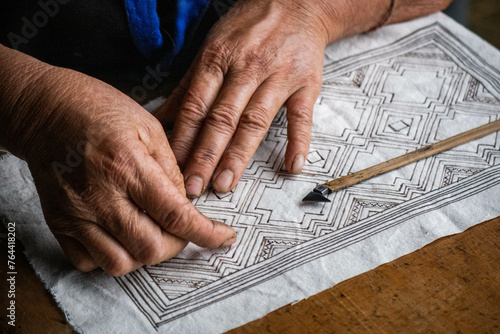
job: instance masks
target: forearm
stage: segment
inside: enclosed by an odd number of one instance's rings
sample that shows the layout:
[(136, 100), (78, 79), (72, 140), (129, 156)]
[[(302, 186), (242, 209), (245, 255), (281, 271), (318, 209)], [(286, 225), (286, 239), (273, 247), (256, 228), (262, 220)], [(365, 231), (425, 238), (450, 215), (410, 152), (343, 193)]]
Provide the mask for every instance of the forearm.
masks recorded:
[(33, 158), (39, 160), (43, 157), (50, 159), (47, 152), (48, 146), (66, 141), (72, 136), (82, 136), (79, 130), (88, 126), (89, 119), (92, 108), (88, 107), (87, 117), (81, 117), (77, 122), (73, 120), (75, 114), (67, 111), (71, 108), (75, 109), (75, 105), (83, 107), (86, 102), (91, 103), (100, 96), (95, 91), (86, 95), (91, 97), (86, 99), (78, 98), (88, 90), (93, 90), (91, 78), (74, 71), (50, 65), (27, 55), (0, 45), (0, 108), (0, 144), (15, 155), (29, 162)]
[(383, 25), (401, 22), (436, 12), (445, 9), (451, 2), (451, 0), (395, 0), (391, 5), (391, 0), (317, 0), (312, 3), (316, 5), (314, 10), (318, 16), (326, 32), (327, 39), (326, 43), (330, 43), (341, 38), (369, 31)]
[(0, 45), (0, 84), (0, 145), (6, 148), (11, 152), (19, 157), (24, 158), (25, 152), (25, 144), (29, 142), (29, 138), (46, 118), (40, 115), (42, 107), (39, 100), (41, 90), (43, 90), (41, 79), (45, 77), (45, 73), (52, 67), (24, 54)]
[(417, 0), (419, 1), (411, 0), (395, 0), (394, 7), (393, 11), (387, 22), (389, 24), (401, 22), (405, 21), (429, 14), (446, 9), (453, 0)]

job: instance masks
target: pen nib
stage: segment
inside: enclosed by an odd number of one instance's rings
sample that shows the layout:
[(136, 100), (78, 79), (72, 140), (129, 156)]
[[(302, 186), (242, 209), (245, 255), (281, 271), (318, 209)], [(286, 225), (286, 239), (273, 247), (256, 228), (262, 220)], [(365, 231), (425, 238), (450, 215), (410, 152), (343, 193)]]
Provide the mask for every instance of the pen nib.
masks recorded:
[(314, 192), (311, 192), (301, 201), (306, 202), (331, 202), (330, 200), (320, 193), (316, 192), (312, 191)]

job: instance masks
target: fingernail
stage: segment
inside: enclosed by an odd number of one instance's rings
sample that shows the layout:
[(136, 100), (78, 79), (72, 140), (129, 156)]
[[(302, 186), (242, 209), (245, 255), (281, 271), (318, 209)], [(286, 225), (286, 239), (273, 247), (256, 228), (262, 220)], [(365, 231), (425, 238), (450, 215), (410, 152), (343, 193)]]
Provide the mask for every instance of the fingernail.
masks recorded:
[(227, 247), (232, 245), (236, 242), (237, 238), (235, 237), (233, 237), (229, 239), (224, 242), (220, 247)]
[(217, 191), (224, 192), (225, 192), (229, 191), (234, 178), (234, 173), (229, 169), (225, 169), (219, 174), (214, 182), (214, 185)]
[(296, 155), (292, 164), (292, 170), (291, 172), (295, 174), (300, 174), (302, 171), (305, 161), (304, 156), (300, 153)]
[(186, 192), (189, 197), (199, 197), (202, 193), (204, 189), (204, 184), (203, 180), (200, 176), (196, 175), (191, 175), (186, 179), (185, 184)]

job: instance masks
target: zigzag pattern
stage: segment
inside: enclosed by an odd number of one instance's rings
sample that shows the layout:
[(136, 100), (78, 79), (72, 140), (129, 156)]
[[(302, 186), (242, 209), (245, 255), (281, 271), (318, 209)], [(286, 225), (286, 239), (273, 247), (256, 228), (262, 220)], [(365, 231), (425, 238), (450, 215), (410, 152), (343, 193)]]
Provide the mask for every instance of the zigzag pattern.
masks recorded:
[[(436, 23), (397, 42), (364, 55), (325, 65), (323, 88), (317, 102), (310, 151), (302, 174), (298, 176), (289, 175), (284, 169), (284, 153), (287, 141), (285, 109), (280, 111), (236, 189), (228, 194), (217, 194), (211, 190), (193, 202), (202, 213), (232, 226), (238, 233), (238, 243), (230, 248), (208, 251), (192, 246), (171, 261), (152, 267), (147, 267), (118, 280), (155, 327), (269, 278), (302, 263), (311, 257), (332, 252), (345, 243), (375, 232), (380, 224), (395, 224), (381, 218), (408, 206), (425, 212), (423, 197), (453, 189), (456, 193), (468, 193), (460, 185), (475, 176), (480, 184), (492, 184), (491, 178), (482, 178), (483, 173), (500, 164), (500, 141), (497, 133), (402, 168), (331, 195), (332, 202), (325, 204), (302, 204), (301, 199), (317, 184), (362, 169), (500, 118), (500, 74), (483, 63), (481, 59)], [(343, 232), (354, 226), (363, 227), (364, 234), (347, 234)], [(322, 240), (329, 236), (336, 241), (323, 244)], [(291, 256), (298, 251), (304, 256)]]

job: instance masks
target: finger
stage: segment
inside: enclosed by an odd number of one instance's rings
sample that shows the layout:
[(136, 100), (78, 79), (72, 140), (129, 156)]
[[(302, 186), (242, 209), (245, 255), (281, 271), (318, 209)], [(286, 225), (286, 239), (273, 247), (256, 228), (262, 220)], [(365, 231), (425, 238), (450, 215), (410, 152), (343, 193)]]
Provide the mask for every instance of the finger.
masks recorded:
[(178, 166), (174, 155), (167, 141), (164, 141), (162, 145), (159, 145), (157, 150), (153, 151), (152, 156), (162, 168), (164, 172), (181, 193), (184, 195), (186, 194), (184, 183), (184, 178)]
[(224, 77), (226, 70), (222, 64), (221, 55), (213, 54), (202, 55), (196, 59), (193, 66), (191, 79), (180, 108), (171, 139), (171, 147), (177, 159), (178, 164), (183, 167), (187, 160), (200, 130), (203, 126), (204, 120), (210, 108), (216, 99), (223, 84)]
[(70, 236), (82, 244), (98, 266), (102, 268), (104, 271), (113, 276), (122, 276), (142, 266), (142, 264), (132, 257), (132, 256), (119, 242), (99, 226), (90, 222), (84, 221), (82, 222), (73, 222), (72, 224), (76, 225), (80, 223), (81, 227), (73, 232)]
[(290, 97), (287, 102), (287, 112), (288, 126), (287, 130), (288, 142), (285, 157), (285, 165), (288, 171), (295, 174), (301, 173), (303, 167), (308, 153), (311, 139), (311, 133), (314, 105), (320, 91), (314, 88), (304, 87), (299, 90)]
[(199, 137), (196, 145), (184, 170), (184, 176), (186, 179), (186, 191), (189, 197), (196, 197), (202, 194), (227, 147), (237, 129), (242, 114), (253, 95), (260, 84), (260, 78), (256, 77), (251, 79), (248, 74), (242, 70), (228, 74), (223, 87), (216, 101), (206, 117), (204, 125)]
[(147, 152), (141, 144), (134, 148), (134, 152), (136, 155), (136, 163), (143, 164), (143, 157), (150, 156), (154, 158), (169, 178), (183, 194), (185, 194), (184, 183), (184, 178), (180, 171), (175, 157), (168, 142), (166, 135), (161, 126), (156, 120), (152, 119), (150, 124), (146, 128), (150, 129), (148, 134), (141, 133), (140, 137), (142, 142), (147, 149)]
[(187, 242), (166, 232), (141, 209), (131, 202), (124, 198), (119, 198), (113, 201), (114, 205), (109, 207), (109, 211), (104, 213), (102, 217), (111, 217), (99, 224), (104, 229), (111, 235), (115, 237), (132, 256), (139, 262), (148, 265), (153, 265), (171, 258), (176, 255), (185, 248)]
[(177, 86), (172, 93), (167, 99), (164, 104), (157, 109), (152, 113), (160, 122), (164, 127), (171, 128), (174, 124), (177, 117), (181, 105), (188, 87), (189, 83), (191, 80), (192, 72), (188, 71)]
[(75, 239), (64, 235), (55, 235), (62, 249), (71, 263), (79, 270), (85, 272), (89, 272), (99, 267), (82, 244)]
[(128, 186), (128, 192), (130, 196), (137, 205), (142, 208), (167, 232), (185, 240), (190, 241), (202, 247), (215, 248), (223, 246), (228, 246), (236, 241), (236, 233), (232, 228), (222, 223), (213, 221), (202, 215), (186, 197), (178, 191), (175, 186), (164, 173), (160, 166), (151, 158), (144, 161), (140, 166), (144, 167), (138, 171), (138, 177), (131, 180)]
[[(283, 85), (276, 81), (268, 80), (258, 88), (242, 115), (239, 122), (237, 130), (218, 167), (213, 178), (213, 185), (216, 191), (221, 192), (226, 192), (234, 188), (241, 177), (250, 160), (267, 132), (272, 121), (277, 112), (286, 100), (289, 94), (287, 90), (283, 90)], [(209, 142), (208, 145), (214, 145)]]

